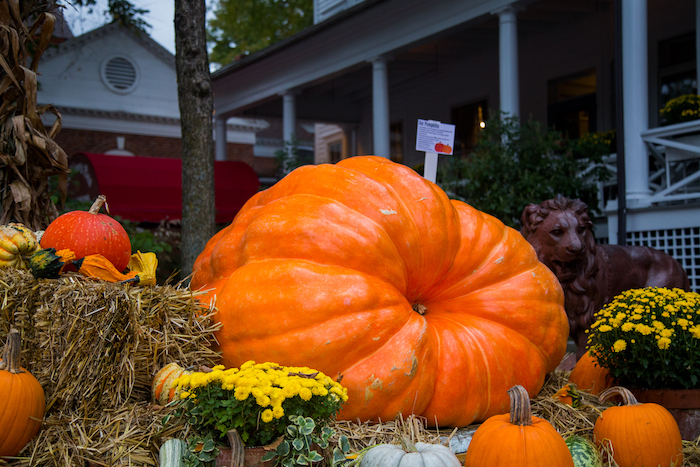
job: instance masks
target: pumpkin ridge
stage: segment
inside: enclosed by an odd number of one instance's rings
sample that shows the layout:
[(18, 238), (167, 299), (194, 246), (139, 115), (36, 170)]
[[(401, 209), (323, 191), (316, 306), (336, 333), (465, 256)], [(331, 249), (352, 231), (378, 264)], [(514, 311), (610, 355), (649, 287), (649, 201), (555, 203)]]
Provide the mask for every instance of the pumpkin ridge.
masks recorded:
[[(408, 271), (409, 277), (407, 299), (411, 302), (415, 302), (427, 300), (430, 292), (442, 280), (438, 272), (442, 269), (442, 278), (450, 271), (459, 250), (460, 242), (455, 240), (454, 251), (445, 251), (440, 256), (441, 260), (439, 265), (430, 264), (430, 260), (425, 259), (426, 251), (419, 247), (420, 253), (420, 258), (415, 271)], [(362, 173), (378, 183), (383, 183), (392, 196), (403, 209), (411, 223), (409, 228), (418, 233), (419, 243), (421, 245), (431, 238), (429, 234), (431, 227), (437, 228), (437, 226), (419, 228), (419, 224), (414, 216), (414, 212), (409, 206), (406, 200), (397, 190), (394, 185), (385, 180), (381, 176), (377, 177), (358, 169)], [(418, 178), (432, 194), (435, 202), (442, 205), (442, 212), (452, 211), (454, 219), (453, 225), (457, 231), (456, 238), (461, 239), (459, 215), (446, 195), (442, 196), (435, 189), (435, 185), (422, 177)], [(430, 278), (423, 281), (418, 280), (427, 271), (435, 271), (428, 274)], [(446, 214), (441, 220), (446, 227), (450, 223)], [(414, 295), (409, 295), (411, 291), (420, 290)], [(414, 204), (420, 200), (413, 200)], [(415, 285), (416, 279), (419, 286)], [(344, 161), (351, 161), (351, 158)]]

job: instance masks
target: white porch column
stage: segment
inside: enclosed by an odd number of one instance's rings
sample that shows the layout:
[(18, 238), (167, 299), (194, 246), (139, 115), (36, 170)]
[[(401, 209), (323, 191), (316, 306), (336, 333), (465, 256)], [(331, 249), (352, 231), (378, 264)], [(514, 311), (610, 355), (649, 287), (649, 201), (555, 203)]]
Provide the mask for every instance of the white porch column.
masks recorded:
[(519, 117), (519, 83), (518, 60), (517, 27), (517, 11), (511, 5), (495, 12), (499, 17), (499, 79), (500, 101), (500, 110), (511, 116)]
[(390, 158), (390, 129), (389, 106), (388, 75), (386, 59), (380, 57), (372, 60), (373, 90), (373, 155)]
[[(700, 64), (700, 0), (696, 0), (695, 4), (696, 12), (696, 64)], [(697, 71), (696, 79), (700, 89), (700, 66), (696, 66), (696, 73)]]
[(648, 60), (647, 37), (647, 0), (622, 0), (622, 36), (623, 118), (626, 195), (628, 207), (640, 207), (649, 204), (644, 200), (651, 195), (648, 182), (649, 178), (649, 165), (647, 148), (641, 137), (641, 133), (648, 128)]
[(215, 126), (214, 130), (215, 136), (215, 160), (220, 161), (226, 160), (226, 145), (227, 141), (226, 118), (215, 118)]
[(296, 106), (295, 99), (296, 93), (292, 91), (286, 91), (283, 95), (283, 139), (285, 147), (285, 150), (291, 150), (290, 146), (294, 141), (296, 125)]

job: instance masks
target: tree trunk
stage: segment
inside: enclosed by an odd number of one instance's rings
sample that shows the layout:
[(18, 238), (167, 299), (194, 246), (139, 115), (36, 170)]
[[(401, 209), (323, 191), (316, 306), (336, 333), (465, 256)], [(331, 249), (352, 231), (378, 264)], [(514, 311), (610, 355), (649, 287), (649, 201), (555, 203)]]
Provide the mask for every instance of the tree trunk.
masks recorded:
[(214, 163), (213, 138), (213, 94), (206, 45), (205, 14), (205, 0), (175, 0), (176, 67), (178, 83), (178, 95), (182, 136), (182, 229), (181, 256), (183, 277), (190, 275), (195, 261), (214, 232), (215, 220)]

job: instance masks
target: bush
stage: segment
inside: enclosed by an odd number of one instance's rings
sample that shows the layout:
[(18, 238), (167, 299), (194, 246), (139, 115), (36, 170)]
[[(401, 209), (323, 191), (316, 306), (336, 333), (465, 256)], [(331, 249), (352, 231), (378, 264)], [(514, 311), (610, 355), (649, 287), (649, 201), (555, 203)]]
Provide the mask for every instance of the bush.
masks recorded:
[[(591, 137), (573, 141), (563, 138), (561, 134), (534, 121), (519, 124), (514, 117), (495, 117), (488, 120), (481, 134), (474, 152), (464, 157), (448, 157), (438, 172), (438, 183), (451, 198), (461, 200), (496, 217), (511, 227), (520, 228), (522, 210), (530, 203), (538, 203), (559, 194), (585, 202), (594, 212), (598, 211), (597, 182), (606, 180), (610, 174), (603, 164), (603, 156), (609, 154), (613, 138)], [(592, 163), (594, 167), (585, 180), (578, 175)]]

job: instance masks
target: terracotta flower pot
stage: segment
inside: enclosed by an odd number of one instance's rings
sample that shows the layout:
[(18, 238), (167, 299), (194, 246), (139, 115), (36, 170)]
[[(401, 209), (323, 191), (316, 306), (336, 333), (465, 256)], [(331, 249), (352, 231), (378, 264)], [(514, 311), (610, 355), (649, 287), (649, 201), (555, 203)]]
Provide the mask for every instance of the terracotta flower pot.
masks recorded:
[[(246, 447), (244, 450), (243, 466), (248, 467), (270, 467), (274, 466), (274, 460), (266, 461), (261, 461), (262, 458), (268, 451), (261, 447)], [(219, 448), (220, 453), (216, 460), (216, 467), (228, 467), (236, 464), (232, 464), (232, 449), (228, 448)]]
[(670, 390), (654, 390), (630, 389), (639, 402), (646, 403), (655, 403), (661, 405), (669, 411), (678, 423), (682, 439), (692, 441), (696, 439), (700, 436), (700, 389)]

